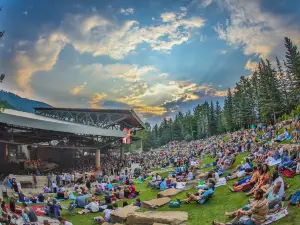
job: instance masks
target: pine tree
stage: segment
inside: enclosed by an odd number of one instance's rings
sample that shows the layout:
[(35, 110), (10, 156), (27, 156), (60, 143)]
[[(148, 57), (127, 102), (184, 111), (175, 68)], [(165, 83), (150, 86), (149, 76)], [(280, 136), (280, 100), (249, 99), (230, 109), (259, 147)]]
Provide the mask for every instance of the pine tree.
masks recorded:
[(291, 100), (292, 96), (291, 93), (292, 81), (288, 73), (284, 73), (280, 62), (278, 58), (279, 57), (276, 57), (277, 69), (278, 75), (279, 89), (281, 93), (283, 106), (284, 106), (283, 109), (285, 113), (289, 112), (293, 107), (291, 104)]
[(216, 133), (218, 134), (222, 134), (224, 131), (224, 127), (223, 129), (221, 114), (222, 116), (222, 110), (220, 105), (218, 101), (216, 103), (215, 113), (216, 117)]
[(290, 39), (286, 37), (285, 40), (285, 44), (287, 51), (285, 56), (286, 58), (285, 63), (286, 69), (287, 67), (287, 72), (290, 76), (293, 82), (292, 86), (292, 90), (293, 98), (299, 105), (300, 99), (299, 93), (300, 95), (300, 54), (297, 48), (298, 47), (294, 45)]
[(226, 99), (225, 97), (224, 106), (224, 112), (226, 120), (226, 126), (229, 132), (230, 131), (234, 130), (233, 112), (233, 102), (231, 90), (229, 87), (228, 91)]

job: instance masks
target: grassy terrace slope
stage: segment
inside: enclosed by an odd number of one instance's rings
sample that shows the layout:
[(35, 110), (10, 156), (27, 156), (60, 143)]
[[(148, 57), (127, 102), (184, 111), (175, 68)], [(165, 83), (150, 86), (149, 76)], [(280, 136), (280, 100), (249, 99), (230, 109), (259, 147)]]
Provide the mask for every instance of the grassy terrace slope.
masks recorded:
[[(189, 213), (189, 219), (188, 224), (191, 225), (199, 224), (204, 225), (210, 225), (213, 220), (227, 221), (224, 215), (225, 212), (235, 210), (247, 204), (247, 198), (244, 193), (230, 193), (226, 186), (216, 188), (213, 198), (209, 200), (206, 204), (202, 205), (194, 204), (182, 205), (180, 209), (170, 209), (166, 206), (156, 210), (163, 211), (178, 210), (185, 211)], [(300, 217), (299, 208), (295, 207), (290, 207), (288, 210), (290, 214), (285, 218), (273, 224), (276, 225), (295, 225), (300, 224)], [(74, 225), (87, 224), (85, 225), (94, 224), (93, 217), (100, 215), (100, 213), (84, 215), (69, 216), (64, 211), (63, 215), (66, 215)], [(156, 196), (159, 191), (146, 188), (146, 184), (137, 184), (137, 190), (141, 191), (141, 200), (147, 200), (151, 198), (156, 198)], [(297, 176), (292, 179), (286, 179), (290, 185), (290, 189), (286, 192), (291, 193), (300, 188), (300, 176)], [(240, 155), (237, 157), (236, 166), (240, 163), (244, 155)], [(186, 192), (182, 192), (181, 194), (175, 197), (184, 198)], [(67, 206), (69, 202), (66, 201), (62, 204)], [(212, 161), (209, 159), (204, 162), (209, 163)], [(129, 203), (135, 200), (128, 200)], [(233, 182), (232, 180), (229, 184), (231, 185)], [(122, 205), (120, 201), (119, 203), (120, 207)]]

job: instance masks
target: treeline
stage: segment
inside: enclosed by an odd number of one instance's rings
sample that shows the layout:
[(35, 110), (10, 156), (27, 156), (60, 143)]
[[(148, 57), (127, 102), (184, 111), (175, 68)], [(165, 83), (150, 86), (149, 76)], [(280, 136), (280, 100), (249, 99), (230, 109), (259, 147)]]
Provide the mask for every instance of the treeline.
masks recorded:
[(147, 123), (148, 130), (136, 135), (144, 139), (144, 150), (158, 147), (164, 145), (173, 140), (183, 140), (190, 141), (241, 129), (248, 128), (254, 123), (262, 121), (267, 122), (273, 122), (283, 115), (290, 114), (295, 107), (300, 104), (300, 55), (299, 51), (289, 38), (285, 38), (286, 55), (284, 59), (280, 59), (276, 58), (276, 63), (272, 64), (269, 59), (261, 59), (256, 70), (251, 76), (247, 77), (242, 76), (234, 88), (228, 90), (224, 103), (224, 107), (221, 108), (219, 102), (198, 104), (193, 110), (193, 112), (189, 111), (185, 113), (179, 112), (174, 119), (164, 120), (159, 124), (151, 128)]

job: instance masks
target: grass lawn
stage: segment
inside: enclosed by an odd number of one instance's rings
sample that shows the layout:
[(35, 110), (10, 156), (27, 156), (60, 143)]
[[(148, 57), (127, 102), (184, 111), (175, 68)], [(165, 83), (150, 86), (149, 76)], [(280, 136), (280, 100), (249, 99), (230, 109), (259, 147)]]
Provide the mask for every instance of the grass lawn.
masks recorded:
[[(187, 224), (192, 225), (198, 224), (205, 225), (210, 225), (213, 220), (224, 221), (228, 221), (228, 219), (224, 217), (224, 213), (229, 211), (233, 211), (247, 204), (248, 197), (246, 197), (244, 193), (231, 193), (226, 186), (216, 188), (214, 196), (206, 203), (204, 205), (194, 204), (183, 204), (181, 208), (175, 209), (169, 209), (167, 205), (156, 210), (163, 211), (186, 211), (189, 215), (189, 219)], [(288, 207), (289, 215), (277, 222), (273, 223), (275, 225), (295, 225), (300, 224), (300, 214), (299, 208), (295, 207)], [(96, 216), (101, 215), (101, 213), (82, 215), (69, 216), (64, 210), (62, 213), (64, 215), (75, 225), (86, 224), (84, 225), (95, 224), (93, 218)], [(146, 188), (146, 184), (138, 184), (136, 186), (138, 191), (140, 191), (140, 197), (142, 201), (148, 200), (151, 198), (156, 198), (158, 190), (153, 190), (149, 188)], [(297, 176), (292, 179), (285, 179), (290, 185), (290, 189), (286, 192), (289, 194), (299, 189), (300, 189), (300, 176)], [(172, 199), (174, 200), (177, 198), (185, 198), (186, 190)], [(240, 163), (244, 155), (238, 155), (236, 162), (236, 166)], [(210, 159), (206, 159), (204, 163), (210, 163), (213, 161)], [(69, 204), (69, 201), (65, 201), (61, 203), (66, 206)], [(134, 199), (128, 200), (128, 204), (134, 201)], [(229, 184), (230, 186), (235, 181), (230, 181)], [(123, 202), (118, 202), (119, 206), (121, 206)], [(208, 168), (202, 171), (207, 171), (211, 169)], [(166, 176), (168, 173), (162, 175)], [(285, 202), (286, 205), (289, 202)]]

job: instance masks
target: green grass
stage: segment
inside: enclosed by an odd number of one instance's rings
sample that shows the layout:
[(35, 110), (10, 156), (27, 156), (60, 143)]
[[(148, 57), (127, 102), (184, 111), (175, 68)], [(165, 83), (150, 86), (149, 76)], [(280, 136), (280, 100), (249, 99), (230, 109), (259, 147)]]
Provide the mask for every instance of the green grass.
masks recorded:
[[(214, 196), (208, 202), (203, 205), (195, 204), (184, 204), (178, 209), (171, 209), (167, 206), (157, 209), (159, 211), (184, 211), (188, 212), (189, 216), (188, 225), (193, 225), (197, 224), (206, 225), (210, 225), (213, 220), (215, 220), (227, 222), (229, 220), (224, 216), (224, 212), (233, 211), (247, 204), (248, 198), (244, 193), (231, 193), (226, 186), (216, 188)], [(273, 223), (275, 225), (295, 225), (299, 224), (300, 218), (299, 208), (295, 207), (288, 207), (289, 215), (277, 222)], [(67, 217), (74, 225), (87, 224), (87, 225), (94, 224), (93, 219), (96, 216), (101, 215), (101, 213), (82, 215), (68, 216), (67, 213), (63, 212)], [(140, 197), (142, 201), (156, 198), (159, 190), (153, 190), (150, 188), (146, 188), (146, 183), (135, 185), (140, 192)], [(292, 193), (300, 188), (300, 176), (297, 176), (292, 179), (284, 179), (290, 184), (290, 188), (287, 192), (288, 194)], [(179, 199), (185, 198), (186, 191), (185, 190), (171, 200)], [(240, 154), (237, 158), (235, 165), (239, 165), (245, 155), (246, 154)], [(213, 159), (208, 158), (202, 163), (212, 163)], [(206, 168), (201, 171), (208, 171), (212, 168)], [(65, 201), (62, 205), (67, 205), (69, 201)], [(127, 202), (131, 203), (136, 200), (132, 199)], [(122, 201), (118, 202), (119, 206), (122, 206)], [(234, 181), (231, 181), (227, 184), (232, 185)], [(286, 204), (289, 202), (285, 202)]]
[[(183, 204), (179, 209), (171, 209), (167, 206), (157, 209), (159, 211), (186, 211), (189, 215), (188, 225), (193, 225), (197, 224), (206, 225), (210, 225), (213, 220), (228, 222), (229, 221), (224, 215), (225, 212), (233, 211), (247, 204), (248, 197), (246, 197), (244, 193), (231, 193), (226, 186), (216, 188), (214, 196), (204, 205), (194, 204)], [(99, 213), (90, 213), (86, 215), (77, 215), (71, 216), (64, 210), (62, 210), (62, 215), (67, 217), (74, 225), (79, 225), (83, 224), (88, 225), (95, 225), (93, 218), (103, 214)], [(289, 215), (277, 222), (273, 223), (275, 225), (295, 225), (300, 224), (300, 217), (299, 208), (295, 207), (288, 207)], [(155, 190), (146, 187), (146, 183), (136, 185), (138, 191), (140, 191), (140, 199), (143, 201), (156, 198), (159, 190)], [(297, 176), (292, 179), (284, 179), (290, 184), (290, 188), (287, 191), (288, 194), (292, 193), (300, 188), (300, 176)], [(239, 165), (246, 153), (239, 155), (238, 154), (235, 165)], [(183, 191), (171, 200), (178, 198), (183, 199), (188, 191)], [(213, 159), (209, 158), (206, 158), (203, 163), (212, 163)], [(62, 204), (67, 207), (70, 201), (63, 201)], [(126, 201), (130, 204), (136, 200), (131, 199)], [(205, 168), (201, 171), (208, 171), (212, 168)], [(117, 205), (122, 206), (123, 201), (119, 201)], [(163, 176), (167, 176), (169, 172), (161, 174)], [(232, 185), (234, 181), (230, 181), (227, 185)], [(190, 190), (191, 193), (193, 190)], [(286, 205), (288, 202), (285, 202)]]

